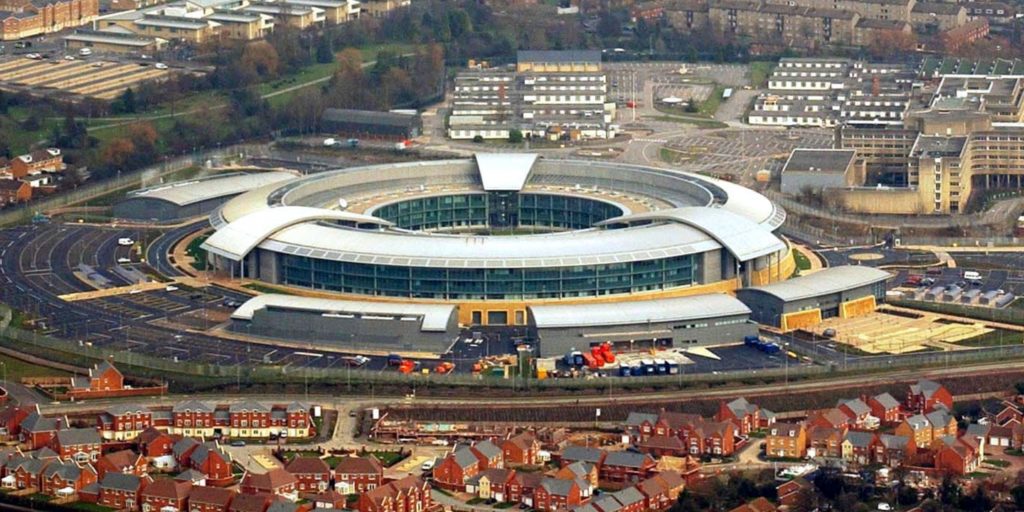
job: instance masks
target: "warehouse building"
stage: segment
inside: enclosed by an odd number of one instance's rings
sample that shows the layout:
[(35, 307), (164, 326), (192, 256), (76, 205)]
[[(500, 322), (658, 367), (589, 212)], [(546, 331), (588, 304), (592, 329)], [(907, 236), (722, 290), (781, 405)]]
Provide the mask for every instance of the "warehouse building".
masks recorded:
[(823, 319), (835, 317), (849, 318), (875, 311), (876, 304), (885, 298), (885, 282), (892, 276), (883, 270), (864, 266), (840, 266), (823, 269), (812, 274), (766, 285), (737, 290), (737, 298), (750, 308), (752, 319), (759, 323), (773, 326), (787, 331), (819, 324)]
[(707, 294), (693, 296), (620, 303), (566, 304), (534, 305), (529, 308), (530, 325), (535, 329), (542, 357), (563, 354), (573, 348), (584, 350), (604, 342), (612, 342), (617, 350), (701, 346), (741, 342), (745, 336), (757, 334), (757, 327), (750, 319), (750, 309), (742, 302), (726, 294)]
[(77, 50), (83, 48), (89, 48), (97, 51), (117, 53), (142, 54), (153, 54), (163, 50), (167, 43), (166, 39), (139, 36), (131, 33), (108, 30), (102, 31), (83, 29), (79, 29), (63, 38), (66, 48), (70, 50)]
[(320, 349), (351, 350), (368, 350), (446, 353), (459, 334), (457, 313), (454, 305), (379, 302), (325, 299), (275, 294), (264, 294), (248, 300), (232, 314), (231, 330), (256, 337), (300, 340), (304, 343), (315, 343)]
[(405, 140), (418, 137), (422, 131), (422, 121), (419, 114), (345, 109), (326, 109), (322, 116), (321, 123), (324, 131), (350, 137), (379, 138), (394, 140)]
[(113, 217), (121, 219), (126, 219), (163, 222), (199, 216), (208, 214), (225, 201), (247, 191), (263, 186), (295, 178), (294, 174), (287, 172), (260, 172), (258, 173), (232, 173), (185, 181), (165, 184), (129, 192), (126, 198), (113, 206)]

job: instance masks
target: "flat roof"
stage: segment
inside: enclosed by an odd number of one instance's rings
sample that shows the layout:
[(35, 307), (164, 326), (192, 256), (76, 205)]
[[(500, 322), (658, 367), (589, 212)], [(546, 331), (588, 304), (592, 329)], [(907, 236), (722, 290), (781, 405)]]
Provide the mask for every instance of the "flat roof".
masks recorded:
[(321, 312), (327, 314), (351, 314), (377, 316), (414, 316), (420, 318), (420, 327), (422, 331), (446, 331), (450, 320), (455, 311), (455, 305), (435, 304), (399, 303), (328, 299), (279, 294), (263, 294), (248, 300), (231, 315), (231, 319), (251, 321), (255, 312), (268, 307), (297, 310)]
[(475, 155), (484, 190), (489, 191), (518, 191), (522, 190), (538, 157), (536, 154), (481, 153), (480, 153)]
[(377, 111), (350, 109), (343, 109), (329, 108), (324, 110), (322, 117), (322, 121), (365, 124), (373, 124), (390, 126), (409, 127), (414, 125), (418, 115), (384, 111)]
[(758, 257), (782, 251), (787, 248), (786, 244), (772, 233), (770, 229), (745, 217), (721, 208), (705, 207), (683, 207), (678, 208), (645, 212), (617, 217), (602, 221), (597, 225), (631, 224), (639, 222), (668, 222), (679, 223), (696, 228), (709, 235), (728, 250), (740, 261), (748, 261)]
[(521, 63), (526, 62), (551, 63), (601, 63), (601, 51), (595, 50), (521, 50), (517, 52), (517, 61)]
[(853, 149), (811, 149), (797, 148), (792, 151), (782, 171), (783, 173), (794, 172), (845, 173), (854, 160), (856, 153)]
[(278, 183), (295, 178), (296, 174), (290, 172), (274, 171), (273, 172), (235, 173), (177, 182), (137, 190), (127, 193), (127, 199), (134, 199), (145, 198), (162, 200), (181, 206), (187, 205), (215, 198), (238, 194), (269, 184)]
[(113, 32), (104, 33), (97, 31), (83, 31), (79, 30), (62, 38), (66, 41), (78, 41), (138, 47), (145, 47), (157, 43), (156, 38), (151, 38), (139, 36), (130, 36), (125, 34)]
[(785, 302), (789, 302), (843, 291), (884, 281), (892, 277), (888, 272), (873, 267), (863, 266), (844, 265), (835, 267), (828, 267), (811, 274), (767, 285), (747, 288), (740, 291), (748, 290), (760, 292), (774, 296)]
[(606, 303), (533, 305), (529, 307), (538, 328), (590, 327), (598, 327), (636, 324), (670, 322), (743, 315), (749, 315), (751, 311), (744, 303), (729, 295), (723, 294), (706, 294), (663, 299)]

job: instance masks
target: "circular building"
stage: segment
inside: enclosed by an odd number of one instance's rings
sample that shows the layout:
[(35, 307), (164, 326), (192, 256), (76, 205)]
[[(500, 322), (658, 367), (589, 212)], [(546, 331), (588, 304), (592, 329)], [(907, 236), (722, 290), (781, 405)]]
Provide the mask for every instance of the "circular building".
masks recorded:
[[(788, 245), (773, 233), (785, 220), (785, 213), (768, 199), (744, 187), (696, 175), (612, 163), (541, 159), (531, 154), (489, 154), (467, 159), (380, 165), (318, 174), (263, 186), (231, 200), (210, 215), (216, 232), (203, 244), (216, 268), (229, 275), (306, 289), (321, 299), (288, 308), (288, 299), (266, 300), (244, 312), (249, 322), (260, 315), (253, 309), (310, 309), (352, 317), (419, 318), (421, 325), (449, 325), (446, 321), (424, 322), (425, 316), (445, 317), (435, 306), (447, 305), (457, 326), (541, 327), (542, 319), (551, 319), (563, 331), (575, 305), (581, 315), (613, 316), (580, 323), (601, 327), (603, 335), (613, 334), (616, 326), (695, 319), (701, 301), (671, 301), (702, 294), (717, 294), (785, 279), (795, 270)], [(727, 313), (731, 320), (746, 309), (733, 298), (705, 302)], [(660, 309), (688, 308), (678, 314), (647, 314), (642, 303), (616, 309), (613, 304), (643, 302)], [(422, 305), (424, 313), (416, 317), (416, 305)]]

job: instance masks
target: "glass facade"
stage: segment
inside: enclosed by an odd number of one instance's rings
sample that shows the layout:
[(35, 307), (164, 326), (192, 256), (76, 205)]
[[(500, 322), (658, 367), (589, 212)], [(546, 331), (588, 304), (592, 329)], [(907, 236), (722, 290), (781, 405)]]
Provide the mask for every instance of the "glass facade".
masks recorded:
[(424, 230), (471, 227), (527, 227), (531, 226), (561, 229), (585, 229), (600, 221), (622, 215), (623, 211), (613, 204), (581, 197), (543, 194), (515, 193), (493, 193), (489, 194), (458, 194), (411, 199), (382, 206), (373, 212), (374, 216), (393, 222), (399, 227), (412, 230)]
[(461, 268), (455, 269), (394, 266), (344, 262), (278, 253), (281, 282), (285, 284), (364, 295), (459, 300), (506, 300), (583, 297), (664, 289), (697, 284), (699, 254), (633, 262), (584, 266), (533, 268), (488, 269)]

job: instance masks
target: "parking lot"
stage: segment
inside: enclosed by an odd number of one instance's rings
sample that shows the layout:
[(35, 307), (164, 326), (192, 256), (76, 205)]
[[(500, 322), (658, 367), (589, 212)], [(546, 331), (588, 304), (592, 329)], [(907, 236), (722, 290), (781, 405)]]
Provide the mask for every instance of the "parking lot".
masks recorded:
[(770, 169), (775, 175), (779, 172), (790, 152), (796, 147), (811, 148), (831, 148), (832, 136), (831, 132), (820, 130), (743, 130), (723, 130), (708, 134), (694, 132), (670, 139), (665, 147), (664, 156), (683, 170), (733, 176), (738, 182), (749, 185), (753, 183), (757, 170)]
[(49, 58), (31, 59), (21, 56), (16, 56), (0, 60), (0, 86), (13, 90), (24, 90), (35, 93), (50, 91), (79, 96), (84, 96), (107, 100), (115, 99), (127, 88), (132, 87), (144, 82), (166, 78), (171, 71), (159, 68), (149, 63), (124, 63), (107, 60), (85, 58), (69, 56), (75, 60), (68, 60), (58, 55)]

